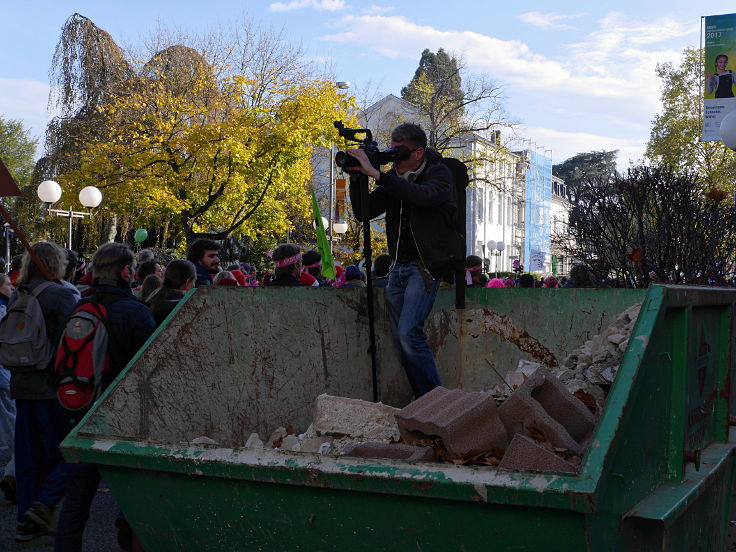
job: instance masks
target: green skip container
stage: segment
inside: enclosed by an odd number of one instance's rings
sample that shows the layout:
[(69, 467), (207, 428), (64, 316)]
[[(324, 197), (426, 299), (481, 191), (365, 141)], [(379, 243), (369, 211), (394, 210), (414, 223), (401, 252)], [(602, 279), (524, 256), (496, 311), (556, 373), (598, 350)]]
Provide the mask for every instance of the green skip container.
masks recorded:
[[(734, 473), (734, 437), (729, 430), (736, 413), (733, 383), (734, 310), (736, 291), (694, 287), (653, 286), (648, 290), (522, 289), (469, 289), (466, 310), (454, 310), (454, 292), (441, 291), (426, 328), (445, 387), (488, 391), (522, 358), (562, 363), (566, 355), (612, 323), (622, 311), (637, 303), (644, 303), (597, 427), (578, 474), (511, 471), (493, 467), (353, 458), (243, 447), (252, 431), (266, 438), (277, 427), (290, 425), (303, 432), (312, 420), (314, 399), (321, 393), (372, 400), (372, 383), (364, 289), (206, 288), (190, 292), (61, 446), (68, 461), (97, 463), (103, 476), (148, 552), (381, 550), (412, 551), (722, 551), (725, 547)], [(382, 402), (400, 407), (410, 402), (410, 390), (393, 351), (384, 297), (376, 296), (379, 389)], [(201, 435), (214, 439), (215, 445), (195, 445), (190, 442)]]

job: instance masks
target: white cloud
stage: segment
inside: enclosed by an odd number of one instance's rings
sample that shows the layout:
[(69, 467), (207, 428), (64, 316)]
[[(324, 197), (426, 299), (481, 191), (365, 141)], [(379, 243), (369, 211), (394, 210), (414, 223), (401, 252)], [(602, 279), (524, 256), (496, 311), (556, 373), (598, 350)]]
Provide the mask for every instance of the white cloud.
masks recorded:
[(360, 11), (364, 15), (377, 15), (389, 13), (395, 10), (395, 7), (387, 6), (380, 6), (375, 4), (369, 6)]
[(334, 11), (342, 9), (345, 4), (344, 0), (293, 0), (287, 3), (279, 2), (272, 3), (268, 6), (271, 11), (282, 12), (305, 8), (313, 8), (319, 10)]
[(33, 136), (43, 138), (47, 122), (47, 106), (49, 90), (48, 84), (31, 80), (0, 78), (0, 115), (6, 118), (22, 120), (25, 126), (29, 127)]
[(580, 18), (585, 15), (584, 13), (568, 14), (544, 13), (536, 11), (532, 11), (523, 13), (517, 16), (518, 19), (541, 29), (554, 30), (561, 30), (572, 29), (573, 27), (560, 21)]

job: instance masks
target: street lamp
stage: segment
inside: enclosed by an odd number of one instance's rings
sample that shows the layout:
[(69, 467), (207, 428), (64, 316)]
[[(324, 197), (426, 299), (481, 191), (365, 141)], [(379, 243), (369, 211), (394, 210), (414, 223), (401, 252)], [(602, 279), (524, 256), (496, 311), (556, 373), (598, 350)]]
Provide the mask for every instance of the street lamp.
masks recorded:
[[(489, 240), (487, 243), (488, 255), (496, 257), (501, 256), (507, 245), (502, 241)], [(498, 271), (498, 261), (496, 261), (496, 275)]]
[[(37, 194), (40, 200), (48, 205), (55, 203), (60, 200), (62, 193), (62, 187), (56, 182), (51, 180), (47, 180), (40, 183), (37, 189)], [(76, 211), (70, 206), (68, 210), (54, 209), (48, 208), (48, 212), (57, 216), (68, 218), (68, 237), (67, 248), (72, 250), (72, 224), (74, 218), (82, 218), (87, 216), (91, 217), (92, 213)], [(101, 190), (93, 186), (87, 186), (80, 191), (78, 197), (81, 204), (89, 209), (95, 208), (100, 205), (102, 198)]]
[(736, 150), (736, 110), (733, 110), (722, 119), (720, 126), (720, 135), (723, 142), (729, 149)]
[(333, 225), (333, 229), (335, 233), (340, 234), (344, 234), (348, 229), (348, 223), (343, 221), (341, 222), (335, 222)]

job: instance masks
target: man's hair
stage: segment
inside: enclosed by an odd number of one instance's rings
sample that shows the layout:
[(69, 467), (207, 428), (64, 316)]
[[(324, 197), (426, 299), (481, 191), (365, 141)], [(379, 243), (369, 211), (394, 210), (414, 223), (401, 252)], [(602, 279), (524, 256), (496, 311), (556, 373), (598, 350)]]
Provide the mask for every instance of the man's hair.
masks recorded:
[(163, 286), (169, 289), (177, 289), (184, 285), (188, 281), (196, 281), (196, 269), (193, 263), (187, 260), (172, 260), (166, 268), (164, 276)]
[(533, 288), (535, 282), (534, 277), (530, 274), (522, 274), (519, 278), (519, 288)]
[(65, 277), (64, 279), (72, 283), (75, 275), (78, 261), (78, 256), (76, 252), (67, 248), (66, 253), (67, 263), (65, 273)]
[(483, 261), (479, 256), (474, 255), (470, 255), (466, 257), (464, 265), (466, 269), (477, 267), (476, 272), (482, 271), (482, 267)]
[[(54, 243), (49, 241), (43, 241), (32, 244), (32, 248), (40, 261), (46, 268), (52, 277), (59, 280), (63, 278), (66, 267), (66, 251)], [(42, 275), (29, 253), (26, 252), (23, 256), (20, 274), (17, 281), (18, 285), (28, 284), (33, 277), (37, 275)]]
[(102, 278), (116, 280), (120, 278), (120, 273), (123, 268), (127, 266), (132, 267), (134, 258), (133, 253), (128, 246), (122, 243), (112, 243), (103, 244), (94, 254), (91, 260), (93, 276), (95, 278)]
[(20, 270), (22, 266), (24, 255), (25, 254), (20, 254), (12, 257), (11, 264), (11, 270)]
[(387, 276), (390, 270), (391, 264), (391, 257), (386, 254), (382, 254), (377, 256), (373, 264), (374, 274), (376, 278), (383, 278)]
[(142, 249), (138, 254), (137, 259), (137, 263), (139, 266), (144, 263), (150, 261), (154, 260), (155, 256), (153, 252), (149, 249)]
[(427, 148), (427, 135), (420, 125), (406, 122), (399, 125), (392, 131), (391, 140), (395, 142), (407, 142), (416, 147)]
[(187, 257), (188, 260), (194, 263), (197, 263), (204, 258), (205, 251), (210, 250), (219, 251), (221, 247), (218, 243), (212, 240), (204, 238), (200, 238), (195, 240), (188, 248)]
[[(286, 244), (282, 244), (275, 248), (272, 254), (272, 260), (275, 261), (282, 260), (297, 254), (300, 253), (300, 249), (296, 246), (287, 242)], [(283, 274), (293, 274), (294, 264), (283, 267), (276, 266), (274, 272), (276, 277), (277, 277)]]

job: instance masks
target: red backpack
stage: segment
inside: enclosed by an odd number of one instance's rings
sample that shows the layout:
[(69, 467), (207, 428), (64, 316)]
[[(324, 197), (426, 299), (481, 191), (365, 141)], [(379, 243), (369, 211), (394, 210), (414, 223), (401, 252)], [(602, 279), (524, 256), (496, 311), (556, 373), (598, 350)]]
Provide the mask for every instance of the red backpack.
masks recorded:
[(80, 411), (91, 407), (100, 395), (102, 390), (102, 378), (110, 372), (110, 363), (108, 349), (108, 306), (114, 301), (106, 301), (107, 306), (94, 294), (79, 302), (67, 322), (58, 347), (54, 367), (58, 401), (68, 411)]

